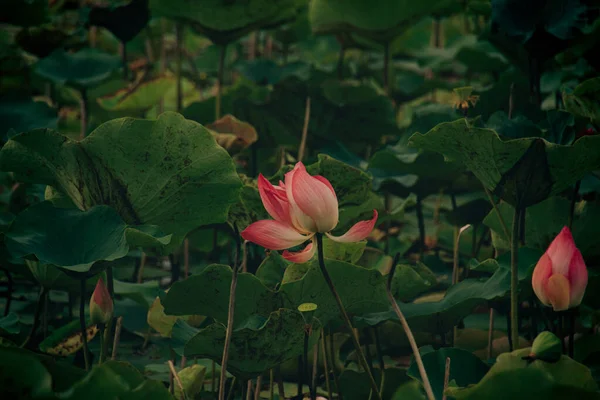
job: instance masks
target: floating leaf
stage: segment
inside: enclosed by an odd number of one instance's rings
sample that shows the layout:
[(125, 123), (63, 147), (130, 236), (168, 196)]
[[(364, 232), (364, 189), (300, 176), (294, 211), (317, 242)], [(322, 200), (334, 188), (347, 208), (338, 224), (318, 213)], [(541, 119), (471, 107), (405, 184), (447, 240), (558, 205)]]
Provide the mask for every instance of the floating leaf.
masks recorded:
[(101, 107), (109, 111), (122, 111), (135, 112), (144, 111), (156, 105), (163, 97), (167, 91), (175, 86), (175, 80), (169, 77), (160, 77), (148, 81), (136, 83), (129, 87), (124, 88), (110, 94), (96, 98)]
[[(257, 319), (255, 323), (250, 323), (234, 330), (231, 340), (231, 346), (229, 352), (228, 368), (232, 373), (246, 377), (252, 377), (262, 373), (286, 361), (302, 354), (304, 345), (305, 321), (300, 312), (287, 309), (281, 309), (271, 313), (268, 318)], [(225, 335), (225, 325), (215, 323), (200, 331), (185, 344), (185, 354), (189, 357), (207, 357), (217, 361), (221, 361)], [(317, 321), (313, 323), (309, 343), (309, 349), (318, 341), (320, 333), (320, 326)]]
[(449, 123), (442, 123), (425, 134), (416, 133), (410, 139), (411, 144), (420, 148), (438, 152), (450, 160), (461, 162), (489, 189), (511, 204), (526, 207), (540, 202), (552, 195), (562, 192), (588, 172), (600, 167), (600, 137), (589, 136), (580, 139), (571, 146), (564, 146), (550, 143), (540, 138), (526, 138), (503, 141), (494, 130), (473, 127), (464, 119)]
[(68, 196), (79, 209), (86, 210), (97, 204), (107, 204), (114, 208), (127, 224), (138, 225), (146, 224), (159, 226), (163, 232), (175, 234), (170, 246), (178, 246), (188, 232), (201, 226), (225, 221), (229, 207), (236, 199), (241, 184), (232, 161), (223, 148), (218, 146), (208, 131), (197, 123), (186, 120), (176, 113), (163, 113), (156, 121), (126, 118), (113, 120), (101, 125), (82, 141), (76, 142), (50, 130), (37, 130), (17, 135), (6, 144), (0, 153), (0, 170), (15, 171), (23, 180), (47, 184)]
[(56, 128), (58, 117), (56, 111), (46, 103), (41, 101), (33, 101), (30, 99), (2, 99), (0, 102), (0, 120), (2, 123), (0, 130), (0, 139), (10, 131), (17, 133), (23, 132), (38, 128)]
[[(65, 357), (79, 351), (83, 346), (80, 323), (77, 321), (73, 321), (58, 329), (40, 343), (39, 347), (42, 352), (56, 356), (60, 356)], [(95, 324), (86, 328), (87, 342), (91, 341), (99, 331), (98, 327)]]
[[(185, 368), (178, 372), (178, 375), (183, 386), (183, 390), (188, 398), (195, 398), (201, 391), (204, 382), (204, 378), (206, 371), (206, 367), (198, 364), (193, 365)], [(175, 387), (175, 398), (182, 398), (183, 395), (182, 390), (177, 384)]]

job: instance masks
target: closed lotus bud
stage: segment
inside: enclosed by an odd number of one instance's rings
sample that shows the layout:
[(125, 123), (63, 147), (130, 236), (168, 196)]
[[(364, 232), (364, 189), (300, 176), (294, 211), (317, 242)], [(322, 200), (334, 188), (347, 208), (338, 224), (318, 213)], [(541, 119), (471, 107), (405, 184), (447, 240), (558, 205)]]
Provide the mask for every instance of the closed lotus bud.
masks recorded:
[(105, 324), (111, 319), (113, 312), (113, 302), (102, 278), (99, 278), (94, 291), (90, 300), (90, 320), (92, 324)]
[(554, 311), (563, 311), (578, 306), (582, 301), (588, 281), (588, 275), (584, 260), (574, 241), (571, 233), (568, 227), (564, 227), (552, 242), (535, 267), (532, 278), (532, 284), (535, 294), (544, 305), (553, 307)]

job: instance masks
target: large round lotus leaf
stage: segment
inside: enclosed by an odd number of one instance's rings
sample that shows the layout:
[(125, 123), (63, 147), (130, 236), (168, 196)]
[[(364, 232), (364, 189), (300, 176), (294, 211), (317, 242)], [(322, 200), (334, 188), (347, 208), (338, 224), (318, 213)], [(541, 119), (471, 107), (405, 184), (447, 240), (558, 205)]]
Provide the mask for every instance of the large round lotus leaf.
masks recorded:
[(0, 102), (0, 138), (4, 139), (4, 135), (11, 131), (15, 133), (19, 133), (38, 128), (56, 128), (58, 118), (57, 111), (44, 102), (34, 101), (30, 99), (2, 99)]
[[(258, 317), (248, 320), (246, 324), (234, 330), (231, 340), (227, 369), (233, 373), (247, 378), (258, 375), (288, 360), (303, 354), (305, 327), (306, 323), (300, 311), (285, 309), (280, 309), (271, 313), (268, 318)], [(221, 361), (225, 338), (226, 327), (218, 322), (201, 330), (185, 344), (185, 355), (189, 357), (207, 357), (219, 362)], [(311, 332), (309, 340), (309, 348), (311, 348), (318, 342), (321, 331), (321, 325), (318, 320), (313, 319)]]
[(0, 153), (0, 170), (17, 172), (21, 180), (48, 184), (69, 197), (78, 208), (86, 210), (100, 203), (114, 207), (126, 223), (133, 225), (157, 225), (163, 232), (174, 235), (170, 245), (177, 246), (188, 232), (204, 225), (224, 222), (230, 205), (236, 201), (241, 184), (232, 161), (226, 151), (217, 144), (211, 134), (199, 124), (184, 119), (181, 115), (169, 112), (163, 114), (156, 120), (141, 120), (129, 118), (116, 119), (102, 124), (82, 141), (73, 141), (51, 130), (37, 130), (17, 135), (6, 144)]
[(594, 121), (598, 121), (600, 118), (600, 77), (596, 77), (585, 81), (580, 84), (570, 93), (563, 92), (563, 101), (567, 110), (577, 115), (588, 118)]
[[(506, 398), (525, 399), (562, 399), (567, 398), (598, 399), (597, 385), (589, 369), (585, 366), (563, 355), (558, 362), (553, 363), (537, 360), (532, 362), (522, 359), (531, 353), (531, 348), (526, 348), (507, 353), (501, 354), (494, 365), (479, 383), (469, 388), (453, 388), (449, 389), (450, 396), (457, 399), (477, 399), (481, 398), (502, 399)], [(527, 380), (522, 380), (521, 376), (527, 377)], [(532, 389), (531, 382), (536, 382)]]
[[(93, 207), (86, 211), (75, 209), (55, 208), (50, 201), (44, 201), (29, 207), (15, 218), (10, 228), (5, 234), (5, 242), (10, 253), (16, 258), (34, 255), (41, 263), (54, 265), (70, 270), (80, 272), (88, 271), (96, 261), (111, 261), (126, 256), (130, 248), (130, 244), (137, 245), (137, 236), (131, 238), (127, 232), (131, 230), (114, 209), (102, 205)], [(168, 244), (168, 239), (161, 244)]]
[(26, 27), (40, 25), (48, 21), (49, 13), (49, 2), (45, 0), (29, 0), (25, 1), (21, 0), (4, 0), (0, 3), (3, 11), (0, 15), (0, 23), (22, 26)]
[(464, 166), (456, 162), (447, 163), (441, 155), (428, 151), (422, 151), (399, 144), (395, 146), (390, 146), (374, 154), (369, 163), (369, 170), (373, 175), (376, 189), (382, 188), (402, 197), (407, 197), (411, 192), (424, 197), (434, 193), (438, 193), (441, 187), (448, 187), (464, 173)]
[[(446, 357), (451, 359), (449, 381), (454, 380), (458, 386), (466, 386), (478, 383), (485, 375), (490, 368), (476, 356), (469, 351), (457, 348), (442, 348), (440, 349), (422, 354), (423, 363), (432, 387), (435, 397), (441, 399), (443, 395), (445, 379), (445, 375)], [(416, 363), (413, 358), (409, 368), (407, 374), (415, 379), (422, 380)]]
[(540, 202), (552, 195), (562, 192), (590, 171), (600, 168), (600, 137), (594, 136), (583, 137), (571, 146), (566, 146), (550, 143), (540, 138), (528, 138), (504, 140), (493, 130), (473, 127), (464, 118), (453, 122), (440, 124), (425, 134), (415, 133), (410, 139), (410, 144), (425, 150), (435, 151), (444, 155), (446, 159), (463, 163), (485, 186), (510, 204), (520, 207), (526, 207)]
[[(466, 279), (451, 287), (440, 301), (424, 301), (409, 303), (398, 303), (413, 330), (427, 330), (432, 326), (436, 326), (445, 331), (452, 329), (461, 319), (467, 316), (478, 306), (485, 305), (488, 301), (504, 298), (510, 291), (510, 254), (506, 253), (497, 260), (488, 260), (495, 265), (495, 271), (491, 277), (486, 279)], [(531, 268), (537, 263), (542, 252), (538, 250), (523, 247), (519, 249), (518, 266), (519, 272), (518, 277), (524, 291), (526, 286), (530, 287)], [(368, 325), (372, 326), (388, 320), (397, 320), (395, 313), (391, 311), (375, 312), (368, 315), (354, 317), (358, 326)]]
[[(368, 269), (341, 261), (326, 259), (325, 264), (338, 293), (350, 317), (364, 315), (371, 312), (385, 311), (390, 307), (385, 290), (385, 284), (386, 278), (378, 271)], [(317, 259), (305, 264), (293, 264), (286, 269), (280, 291), (285, 295), (286, 300), (292, 304), (289, 308), (295, 308), (304, 303), (315, 303), (318, 307), (314, 315), (325, 325), (332, 321), (341, 322), (337, 304), (319, 268)]]
[(223, 44), (231, 42), (257, 29), (276, 26), (295, 17), (299, 9), (306, 4), (307, 0), (283, 0), (279, 1), (263, 0), (233, 1), (209, 0), (192, 1), (184, 0), (150, 0), (149, 5), (153, 16), (159, 16), (189, 22), (193, 28), (210, 38), (215, 43)]
[[(213, 264), (207, 267), (200, 273), (173, 284), (167, 294), (161, 301), (166, 315), (202, 315), (211, 317), (222, 323), (227, 322), (232, 271), (228, 265)], [(254, 316), (268, 317), (271, 312), (283, 306), (283, 300), (279, 294), (268, 289), (255, 275), (248, 273), (239, 273), (236, 292), (236, 304), (234, 325), (238, 327), (245, 324), (248, 319)]]
[(370, 39), (382, 42), (388, 42), (425, 17), (450, 13), (457, 9), (457, 3), (451, 0), (425, 0), (417, 2), (406, 0), (379, 0), (375, 1), (353, 0), (313, 0), (309, 7), (309, 17), (313, 32), (320, 34), (358, 33)]
[(34, 67), (34, 71), (43, 78), (48, 79), (57, 84), (71, 86), (80, 90), (91, 88), (98, 85), (108, 78), (114, 70), (120, 66), (120, 61), (118, 57), (95, 49), (86, 48), (75, 53), (69, 53), (62, 50), (57, 50), (47, 57), (40, 60)]
[(93, 7), (88, 15), (90, 25), (104, 27), (116, 36), (121, 42), (127, 42), (134, 38), (146, 25), (150, 17), (148, 6), (148, 0), (133, 0), (127, 4), (115, 7)]
[(168, 90), (175, 86), (175, 80), (169, 77), (161, 77), (143, 83), (135, 84), (131, 87), (124, 88), (105, 96), (100, 97), (96, 99), (102, 108), (109, 111), (124, 111), (135, 112), (144, 111), (154, 106), (158, 103)]
[(0, 347), (0, 384), (2, 388), (3, 397), (9, 399), (29, 399), (44, 396), (48, 396), (52, 394), (52, 377), (40, 361), (35, 357), (34, 353), (29, 352), (19, 348)]

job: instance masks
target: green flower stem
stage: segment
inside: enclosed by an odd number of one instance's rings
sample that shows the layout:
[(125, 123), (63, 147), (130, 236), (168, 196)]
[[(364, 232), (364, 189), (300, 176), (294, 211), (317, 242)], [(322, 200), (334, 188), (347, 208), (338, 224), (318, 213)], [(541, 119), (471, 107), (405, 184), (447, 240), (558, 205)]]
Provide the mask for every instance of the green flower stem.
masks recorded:
[(420, 256), (422, 257), (425, 250), (425, 242), (426, 238), (424, 218), (422, 204), (422, 198), (419, 196), (417, 196), (416, 203), (416, 214), (418, 222), (419, 234), (419, 243), (418, 248)]
[(21, 347), (27, 348), (34, 336), (39, 326), (40, 319), (43, 308), (43, 304), (45, 301), (47, 290), (42, 286), (40, 289), (40, 291), (37, 302), (34, 315), (33, 324), (29, 334), (27, 338)]
[(570, 208), (570, 212), (568, 222), (569, 229), (572, 229), (573, 224), (575, 207), (579, 193), (580, 188), (581, 184), (581, 180), (578, 180), (575, 185), (573, 196), (571, 200)]
[(317, 240), (318, 260), (321, 271), (330, 290), (336, 301), (342, 317), (348, 330), (357, 354), (359, 362), (362, 367), (369, 378), (369, 382), (375, 399), (380, 400), (382, 399), (376, 382), (372, 374), (364, 354), (355, 334), (352, 324), (339, 295), (336, 290), (332, 280), (325, 266), (323, 250), (323, 237), (321, 233), (317, 233), (316, 236)]
[(233, 329), (235, 302), (235, 295), (237, 284), (237, 280), (239, 268), (239, 260), (241, 249), (241, 240), (237, 226), (234, 223), (234, 235), (236, 242), (236, 251), (234, 260), (234, 264), (232, 272), (232, 279), (230, 288), (230, 292), (228, 314), (226, 333), (221, 365), (221, 370), (219, 382), (219, 389), (218, 400), (225, 400), (225, 388), (227, 364)]
[(335, 348), (334, 337), (333, 332), (330, 331), (329, 338), (329, 352), (328, 352), (330, 359), (331, 368), (334, 379), (335, 386), (337, 395), (339, 400), (343, 400), (342, 390), (337, 372), (337, 365), (335, 353)]
[(519, 242), (520, 224), (522, 209), (517, 206), (514, 211), (511, 240), (511, 330), (510, 334), (512, 339), (512, 344), (513, 346), (511, 350), (518, 349), (519, 345), (518, 320), (518, 258)]
[(182, 100), (183, 96), (182, 89), (182, 68), (183, 48), (182, 50), (183, 42), (183, 27), (181, 22), (177, 22), (175, 27), (176, 31), (176, 51), (177, 55), (176, 70), (176, 85), (177, 83), (176, 92), (176, 108), (177, 112), (181, 112), (182, 106)]
[(508, 229), (507, 225), (503, 218), (497, 205), (493, 198), (492, 194), (487, 187), (483, 186), (485, 192), (493, 208), (497, 215), (501, 225), (504, 234), (507, 239), (510, 238), (510, 233)]
[(221, 116), (222, 89), (223, 85), (224, 73), (224, 68), (227, 48), (226, 44), (221, 45), (219, 61), (218, 67), (217, 84), (217, 91), (215, 107), (215, 120), (218, 120)]
[(568, 356), (572, 358), (574, 357), (574, 344), (575, 326), (577, 310), (577, 308), (574, 308), (567, 311), (569, 322), (569, 333), (568, 352)]
[(86, 287), (86, 278), (82, 278), (84, 279), (80, 279), (80, 304), (79, 315), (80, 325), (82, 337), (83, 347), (85, 366), (86, 371), (89, 371), (90, 366), (89, 353), (87, 339), (87, 334), (85, 318), (85, 303), (86, 295), (85, 291)]
[[(111, 339), (111, 335), (113, 328), (114, 321), (114, 317), (112, 315), (111, 317), (104, 327), (101, 337), (102, 338), (100, 358), (99, 361), (100, 364), (106, 360), (108, 356), (108, 350), (110, 345)], [(114, 305), (114, 280), (112, 267), (107, 267), (106, 272), (107, 288), (111, 298)]]
[(413, 353), (421, 378), (423, 386), (427, 396), (428, 400), (436, 400), (427, 374), (417, 345), (413, 334), (391, 291), (391, 285), (398, 261), (399, 257), (398, 253), (393, 261), (391, 269), (388, 275), (388, 280), (386, 288), (387, 295), (394, 311), (399, 319), (411, 346)]
[(107, 325), (100, 325), (99, 328), (101, 339), (102, 337), (101, 344), (100, 355), (99, 359), (98, 364), (102, 364), (106, 359), (107, 353), (107, 345), (105, 340), (103, 339), (107, 336), (108, 328), (107, 330)]
[(80, 139), (84, 139), (86, 137), (88, 126), (88, 118), (89, 114), (88, 109), (88, 102), (87, 93), (86, 89), (82, 89), (80, 93)]
[(333, 399), (332, 391), (331, 388), (329, 363), (328, 359), (329, 357), (327, 352), (325, 338), (325, 333), (322, 329), (321, 334), (320, 342), (323, 356), (323, 366), (326, 384), (328, 395), (328, 399)]
[(372, 332), (376, 350), (378, 362), (381, 373), (380, 392), (383, 393), (385, 382), (385, 365), (383, 357), (383, 354), (380, 341), (378, 331), (378, 329), (375, 325), (372, 329)]
[(384, 47), (384, 55), (383, 76), (384, 90), (387, 95), (390, 95), (390, 87), (389, 78), (390, 70), (389, 72), (390, 60), (390, 44), (385, 42)]

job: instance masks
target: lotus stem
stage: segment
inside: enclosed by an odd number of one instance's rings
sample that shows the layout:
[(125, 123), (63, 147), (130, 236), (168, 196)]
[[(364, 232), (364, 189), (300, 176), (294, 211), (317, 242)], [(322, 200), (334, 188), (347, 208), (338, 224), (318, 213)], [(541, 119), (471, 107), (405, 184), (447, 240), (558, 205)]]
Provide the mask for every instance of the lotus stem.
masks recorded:
[(10, 313), (10, 309), (12, 300), (13, 286), (13, 281), (11, 273), (6, 269), (2, 269), (5, 274), (7, 279), (7, 292), (6, 297), (7, 297), (4, 311), (4, 315), (5, 317)]
[(492, 358), (493, 354), (493, 342), (494, 320), (494, 309), (490, 307), (489, 316), (488, 338), (488, 343), (487, 356), (488, 360)]
[(383, 393), (385, 382), (385, 363), (383, 358), (383, 354), (379, 337), (377, 326), (373, 326), (373, 336), (375, 344), (378, 361), (381, 373), (380, 392)]
[(254, 392), (254, 400), (260, 400), (260, 394), (262, 382), (262, 375), (257, 376), (256, 385)]
[(388, 275), (388, 281), (386, 287), (387, 295), (394, 311), (399, 319), (411, 346), (421, 378), (423, 386), (427, 396), (428, 400), (435, 400), (435, 397), (419, 351), (415, 338), (410, 328), (391, 291), (391, 285), (400, 254), (396, 254), (395, 258), (392, 265), (390, 273)]
[(172, 360), (168, 360), (168, 364), (171, 375), (172, 375), (175, 382), (179, 387), (182, 393), (183, 400), (187, 400), (187, 396), (184, 387), (180, 378), (178, 375), (173, 362)]
[(304, 365), (303, 363), (304, 355), (300, 356), (298, 356), (297, 362), (298, 360), (297, 371), (298, 375), (297, 392), (297, 397), (299, 398), (303, 398), (303, 394), (304, 372)]
[(578, 309), (574, 308), (572, 309), (567, 311), (569, 322), (569, 331), (568, 352), (568, 356), (572, 358), (574, 357), (574, 346), (575, 326), (577, 310)]
[(142, 254), (140, 260), (140, 265), (138, 270), (137, 279), (137, 283), (142, 283), (143, 281), (143, 275), (146, 262), (147, 256), (145, 252), (142, 252)]
[(422, 201), (421, 196), (417, 196), (416, 203), (416, 214), (418, 222), (419, 234), (419, 253), (421, 257), (424, 253), (425, 247), (425, 241), (426, 237), (425, 228), (424, 218), (422, 206)]
[(350, 336), (358, 357), (359, 363), (361, 365), (368, 377), (371, 389), (376, 400), (381, 400), (382, 399), (376, 382), (369, 368), (369, 366), (365, 356), (354, 332), (354, 329), (341, 299), (325, 266), (323, 247), (323, 237), (321, 233), (316, 234), (317, 241), (318, 259), (320, 268), (326, 282), (331, 292), (335, 299)]
[(188, 278), (189, 274), (189, 240), (187, 237), (184, 241), (184, 278)]
[(225, 400), (225, 389), (226, 373), (229, 351), (233, 329), (234, 316), (237, 280), (239, 268), (239, 260), (241, 249), (241, 241), (237, 225), (234, 224), (234, 232), (236, 243), (236, 251), (233, 270), (232, 271), (232, 279), (230, 289), (229, 305), (228, 314), (226, 333), (223, 353), (221, 365), (221, 370), (219, 384), (219, 391), (218, 400)]
[(510, 237), (510, 232), (505, 221), (504, 220), (496, 203), (493, 198), (492, 194), (488, 188), (484, 186), (483, 187), (485, 192), (493, 208), (497, 215), (501, 225), (504, 234), (506, 239), (509, 240), (511, 236)]
[(342, 391), (337, 372), (337, 363), (335, 355), (335, 351), (334, 338), (333, 332), (330, 331), (329, 338), (329, 349), (330, 363), (333, 375), (336, 388), (336, 392), (339, 400), (343, 400)]
[(272, 369), (270, 369), (269, 376), (269, 399), (272, 400), (274, 399), (274, 370)]
[(246, 394), (245, 399), (248, 400), (252, 400), (253, 396), (251, 395), (253, 394), (252, 387), (252, 381), (250, 378), (247, 382)]
[(285, 397), (285, 393), (284, 386), (281, 374), (281, 369), (280, 365), (277, 365), (276, 368), (275, 372), (277, 381), (279, 398), (282, 399), (286, 398)]
[(119, 344), (123, 318), (121, 315), (119, 318), (118, 316), (116, 323), (115, 332), (111, 357), (112, 361), (116, 359), (118, 346)]
[[(114, 317), (112, 316), (105, 325), (101, 337), (101, 349), (104, 349), (104, 351), (101, 350), (99, 362), (100, 364), (104, 362), (108, 356), (109, 345), (111, 341), (111, 337), (112, 329), (114, 321)], [(112, 267), (108, 267), (106, 270), (107, 289), (114, 304), (114, 280)]]
[[(229, 391), (227, 398), (227, 400), (231, 400), (235, 391), (236, 376), (235, 378), (235, 375), (232, 379), (230, 386)], [(213, 389), (212, 391), (214, 391)]]
[(181, 112), (183, 95), (182, 92), (182, 69), (183, 49), (182, 51), (183, 43), (183, 27), (181, 22), (177, 22), (175, 26), (176, 32), (176, 52), (177, 56), (176, 65), (176, 108), (177, 112)]
[(35, 310), (33, 324), (29, 334), (27, 338), (21, 347), (27, 348), (34, 336), (39, 326), (40, 317), (43, 309), (43, 304), (45, 300), (47, 290), (42, 286), (41, 286)]
[(442, 400), (446, 400), (447, 397), (445, 393), (448, 387), (450, 374), (450, 368), (451, 360), (448, 356), (446, 359), (445, 365), (444, 382), (443, 391), (443, 395)]
[(581, 180), (578, 180), (575, 185), (570, 205), (570, 210), (568, 222), (569, 229), (573, 230), (572, 229), (574, 218), (575, 207), (578, 197), (581, 184)]
[(82, 338), (84, 357), (85, 367), (86, 371), (89, 371), (90, 365), (88, 346), (87, 337), (87, 333), (85, 319), (85, 300), (86, 292), (85, 294), (86, 284), (86, 279), (80, 279), (80, 305), (79, 314), (80, 326)]
[(324, 330), (322, 330), (321, 335), (320, 341), (321, 343), (321, 348), (323, 356), (323, 365), (327, 391), (328, 393), (328, 399), (333, 399), (330, 380), (329, 371), (328, 359), (326, 346), (325, 339), (325, 335)]
[(80, 115), (81, 113), (80, 120), (80, 140), (82, 140), (86, 137), (88, 126), (88, 102), (87, 93), (86, 89), (82, 89), (80, 93)]
[(384, 47), (384, 53), (383, 76), (383, 80), (384, 90), (387, 95), (390, 95), (389, 71), (390, 61), (390, 44), (385, 42)]
[(311, 104), (310, 97), (307, 97), (306, 101), (304, 122), (302, 133), (301, 140), (298, 153), (298, 162), (302, 161), (305, 154), (307, 137), (310, 118)]
[(513, 349), (517, 349), (519, 347), (518, 340), (519, 342), (518, 323), (518, 259), (520, 222), (522, 210), (518, 205), (514, 210), (511, 241), (511, 326), (510, 333), (512, 340)]
[(221, 116), (222, 87), (223, 85), (224, 68), (227, 46), (226, 44), (225, 44), (221, 46), (220, 53), (218, 68), (217, 83), (217, 91), (215, 107), (215, 120), (218, 120)]
[(316, 400), (317, 375), (318, 371), (318, 349), (319, 347), (317, 342), (313, 347), (313, 362), (312, 371), (311, 392), (311, 398), (312, 400)]

